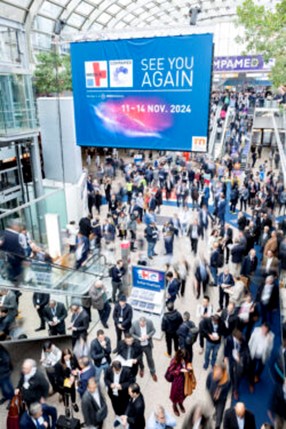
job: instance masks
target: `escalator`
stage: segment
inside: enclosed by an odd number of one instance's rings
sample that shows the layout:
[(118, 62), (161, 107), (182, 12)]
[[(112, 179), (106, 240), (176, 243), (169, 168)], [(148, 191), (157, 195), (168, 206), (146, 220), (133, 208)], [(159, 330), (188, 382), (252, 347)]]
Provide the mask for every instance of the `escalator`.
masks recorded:
[[(37, 327), (40, 322), (34, 299), (35, 293), (47, 295), (47, 303), (51, 299), (57, 302), (61, 302), (67, 310), (68, 314), (66, 321), (66, 327), (68, 328), (71, 315), (69, 312), (70, 304), (77, 302), (85, 308), (91, 306), (90, 298), (88, 296), (88, 292), (91, 286), (99, 279), (103, 281), (106, 288), (107, 298), (111, 298), (111, 279), (109, 276), (105, 256), (98, 254), (93, 254), (87, 259), (86, 264), (83, 268), (77, 270), (61, 266), (54, 263), (47, 263), (35, 260), (31, 258), (20, 258), (18, 255), (0, 251), (0, 342), (12, 346), (16, 343), (21, 346), (21, 350), (27, 350), (29, 353), (29, 347), (39, 347), (47, 338), (51, 338), (58, 343), (70, 347), (71, 332), (67, 329), (66, 334), (54, 336), (50, 336), (46, 324), (46, 329), (38, 331)], [(9, 325), (9, 330), (6, 337), (2, 338), (1, 334), (2, 320), (2, 295), (6, 290), (13, 290), (18, 297), (19, 301), (17, 308), (18, 314)], [(17, 281), (10, 281), (11, 275), (9, 260), (14, 259), (18, 260), (22, 268), (21, 273)], [(97, 324), (99, 320), (99, 316), (97, 310), (90, 308), (91, 322), (89, 328), (90, 333)]]
[(93, 283), (98, 279), (103, 279), (107, 280), (109, 277), (106, 263), (106, 259), (103, 255), (97, 254), (92, 254), (87, 260), (84, 268), (76, 270), (72, 268), (64, 267), (59, 264), (42, 262), (28, 257), (22, 260), (22, 272), (18, 287), (17, 287), (9, 280), (8, 269), (8, 258), (19, 257), (13, 254), (1, 251), (0, 254), (0, 288), (27, 290), (28, 291), (46, 293), (56, 295), (79, 297), (87, 293)]
[(230, 124), (235, 114), (235, 109), (228, 107), (225, 120), (224, 121), (222, 126), (222, 130), (220, 136), (216, 139), (214, 147), (214, 159), (220, 159), (224, 156), (225, 152), (225, 147), (226, 143), (229, 139), (230, 135)]

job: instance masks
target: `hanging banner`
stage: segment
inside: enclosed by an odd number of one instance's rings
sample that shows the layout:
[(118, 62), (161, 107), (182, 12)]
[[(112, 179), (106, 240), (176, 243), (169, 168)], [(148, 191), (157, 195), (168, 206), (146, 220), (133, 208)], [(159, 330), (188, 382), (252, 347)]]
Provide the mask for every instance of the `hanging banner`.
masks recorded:
[(234, 56), (214, 57), (214, 63), (213, 72), (232, 72), (267, 71), (271, 70), (271, 68), (276, 62), (272, 59), (269, 60), (268, 63), (265, 62), (262, 55), (256, 55), (254, 56), (251, 55), (247, 56)]
[(165, 37), (72, 43), (71, 48), (72, 76), (77, 144), (83, 146), (93, 146), (142, 149), (207, 152), (207, 146), (213, 46), (213, 36), (209, 34), (187, 36)]

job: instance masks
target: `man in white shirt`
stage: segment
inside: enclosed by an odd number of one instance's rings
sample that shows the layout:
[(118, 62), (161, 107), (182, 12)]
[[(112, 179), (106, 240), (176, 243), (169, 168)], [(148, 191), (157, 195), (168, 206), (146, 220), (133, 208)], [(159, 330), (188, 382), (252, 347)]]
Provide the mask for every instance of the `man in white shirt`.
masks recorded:
[(60, 360), (62, 355), (62, 351), (57, 347), (49, 340), (48, 340), (46, 341), (45, 341), (42, 347), (41, 359), (40, 360), (41, 363), (45, 369), (49, 380), (53, 388), (54, 392), (58, 391), (58, 387), (56, 377), (55, 366)]
[[(152, 377), (155, 382), (157, 382), (157, 377), (156, 373), (155, 366), (152, 354), (153, 343), (152, 338), (156, 331), (154, 327), (153, 322), (149, 319), (144, 318), (146, 317), (140, 317), (140, 319), (134, 322), (131, 328), (130, 333), (133, 337), (136, 340), (140, 343), (142, 350), (146, 357), (149, 369)], [(144, 371), (143, 356), (139, 360), (140, 371), (139, 373), (142, 378), (144, 375)]]
[(271, 250), (268, 250), (266, 256), (264, 256), (262, 264), (263, 272), (266, 275), (277, 275), (278, 271), (279, 265), (278, 259), (276, 258)]
[(251, 360), (249, 371), (251, 375), (252, 380), (250, 386), (250, 391), (253, 392), (254, 388), (254, 383), (259, 382), (260, 378), (265, 366), (266, 361), (268, 360), (271, 354), (273, 348), (274, 338), (274, 334), (270, 331), (270, 327), (267, 323), (263, 323), (260, 327), (256, 327), (253, 332), (248, 343), (250, 352)]

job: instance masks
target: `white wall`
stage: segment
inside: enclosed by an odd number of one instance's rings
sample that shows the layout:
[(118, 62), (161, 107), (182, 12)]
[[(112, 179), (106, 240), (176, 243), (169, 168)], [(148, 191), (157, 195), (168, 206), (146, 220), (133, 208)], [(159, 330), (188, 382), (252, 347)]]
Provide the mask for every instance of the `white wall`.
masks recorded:
[[(50, 180), (63, 181), (62, 155), (61, 150), (61, 137), (62, 143), (65, 183), (77, 183), (82, 173), (82, 168), (81, 151), (80, 147), (76, 145), (73, 98), (71, 97), (64, 97), (59, 99), (55, 97), (44, 97), (37, 100), (43, 152), (45, 177)], [(60, 136), (60, 121), (61, 123), (61, 130), (62, 136)]]

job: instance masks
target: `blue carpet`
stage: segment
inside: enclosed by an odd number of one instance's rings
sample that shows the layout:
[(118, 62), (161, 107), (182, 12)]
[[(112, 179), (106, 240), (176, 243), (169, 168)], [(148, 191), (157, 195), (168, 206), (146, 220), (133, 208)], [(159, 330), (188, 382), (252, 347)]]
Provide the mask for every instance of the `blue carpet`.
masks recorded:
[[(271, 325), (271, 329), (275, 336), (274, 345), (271, 357), (265, 367), (261, 377), (260, 382), (255, 385), (254, 393), (249, 393), (249, 384), (247, 380), (243, 379), (239, 388), (239, 401), (244, 402), (247, 408), (255, 414), (257, 429), (258, 429), (266, 422), (271, 423), (271, 422), (267, 413), (271, 396), (275, 385), (271, 372), (272, 365), (279, 350), (281, 345), (281, 333), (280, 312), (279, 310), (273, 313), (273, 317)], [(233, 406), (236, 402), (233, 399)], [(261, 324), (258, 322), (257, 326)]]

